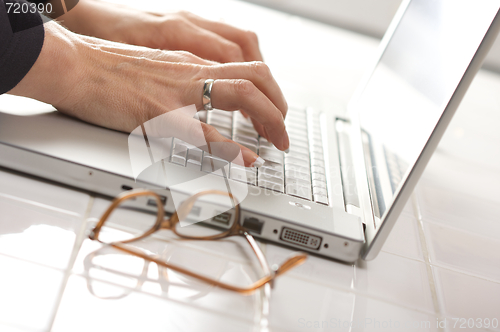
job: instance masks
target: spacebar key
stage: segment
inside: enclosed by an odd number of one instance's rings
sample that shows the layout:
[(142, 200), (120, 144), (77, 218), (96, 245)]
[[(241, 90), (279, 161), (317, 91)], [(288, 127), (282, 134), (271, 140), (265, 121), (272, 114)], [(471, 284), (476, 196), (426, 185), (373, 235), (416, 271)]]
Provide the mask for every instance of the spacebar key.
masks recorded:
[(306, 199), (307, 200), (311, 200), (312, 196), (310, 187), (304, 187), (299, 185), (293, 184), (291, 185), (287, 185), (286, 188), (286, 194)]

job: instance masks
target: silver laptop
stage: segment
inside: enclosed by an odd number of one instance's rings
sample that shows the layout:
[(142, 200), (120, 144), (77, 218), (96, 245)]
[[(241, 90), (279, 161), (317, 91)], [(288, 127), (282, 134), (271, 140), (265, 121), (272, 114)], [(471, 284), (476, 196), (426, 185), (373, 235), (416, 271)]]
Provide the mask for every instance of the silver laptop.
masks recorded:
[[(216, 110), (206, 113), (206, 122), (216, 127), (224, 135), (255, 151), (267, 162), (259, 169), (246, 168), (215, 158), (193, 146), (174, 138), (167, 142), (169, 153), (159, 160), (153, 158), (138, 178), (134, 173), (129, 148), (129, 135), (95, 126), (67, 117), (46, 106), (35, 115), (25, 116), (0, 113), (0, 166), (110, 197), (133, 188), (151, 188), (164, 197), (165, 211), (172, 213), (175, 208), (175, 201), (201, 190), (210, 189), (231, 190), (242, 193), (240, 222), (256, 237), (319, 255), (350, 262), (360, 258), (371, 260), (377, 255), (404, 206), (466, 91), (500, 29), (500, 0), (412, 0), (402, 4), (382, 41), (376, 63), (360, 85), (352, 99), (346, 116), (342, 117), (329, 110), (315, 110), (305, 107), (290, 107), (286, 122), (291, 142), (290, 152), (286, 155), (258, 136), (252, 126), (238, 112), (230, 113)], [(0, 111), (5, 110), (10, 95), (0, 98)]]

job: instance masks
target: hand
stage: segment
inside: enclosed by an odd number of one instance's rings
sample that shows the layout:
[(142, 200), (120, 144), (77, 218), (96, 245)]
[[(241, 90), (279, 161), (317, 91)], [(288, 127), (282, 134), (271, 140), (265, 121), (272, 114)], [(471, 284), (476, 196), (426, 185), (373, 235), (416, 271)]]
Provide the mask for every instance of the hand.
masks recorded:
[(263, 60), (258, 44), (256, 33), (245, 31), (221, 22), (213, 22), (187, 12), (163, 14), (145, 13), (122, 6), (90, 0), (81, 0), (75, 8), (60, 18), (65, 26), (77, 33), (109, 40), (158, 49), (171, 50), (185, 50), (206, 59), (225, 63), (230, 62), (259, 61)]
[[(128, 132), (152, 118), (194, 103), (197, 110), (202, 110), (202, 92), (204, 81), (208, 78), (216, 79), (212, 89), (212, 103), (214, 107), (228, 111), (243, 110), (251, 117), (257, 131), (279, 149), (284, 150), (290, 146), (283, 119), (287, 111), (287, 104), (279, 88), (266, 65), (261, 62), (218, 64), (195, 56), (186, 52), (162, 51), (99, 40), (94, 38), (79, 36), (64, 29), (53, 22), (45, 23), (46, 38), (39, 58), (28, 74), (10, 93), (33, 98), (52, 104), (61, 111), (91, 123), (118, 130)], [(213, 127), (193, 119), (187, 122), (182, 121), (181, 139), (188, 141), (200, 141), (192, 127), (201, 126), (205, 142), (233, 142), (224, 137)], [(240, 145), (245, 165), (253, 165), (258, 157), (254, 152)]]

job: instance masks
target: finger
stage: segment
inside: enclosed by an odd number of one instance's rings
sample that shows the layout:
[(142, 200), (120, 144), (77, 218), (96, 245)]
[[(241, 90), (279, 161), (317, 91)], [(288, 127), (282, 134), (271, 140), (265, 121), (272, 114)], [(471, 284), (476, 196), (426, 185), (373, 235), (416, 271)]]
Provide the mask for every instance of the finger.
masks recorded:
[(266, 131), (264, 127), (258, 122), (254, 119), (251, 119), (253, 125), (255, 129), (259, 134), (261, 136), (267, 139), (268, 139), (268, 136)]
[(251, 82), (247, 80), (238, 79), (234, 80), (218, 79), (213, 83), (211, 95), (213, 108), (215, 108), (233, 111), (234, 110), (242, 110), (250, 115), (252, 119), (258, 121), (265, 129), (271, 142), (280, 150), (285, 150), (289, 148), (289, 142), (288, 135), (286, 131), (283, 116), (279, 109)]
[(155, 139), (160, 139), (173, 137), (190, 144), (227, 161), (236, 163), (246, 167), (259, 166), (263, 163), (257, 154), (245, 147), (240, 145), (233, 141), (226, 138), (219, 133), (214, 127), (199, 121), (193, 117), (196, 113), (196, 107), (192, 105), (164, 113), (144, 123), (143, 126), (144, 130), (147, 134), (150, 144), (154, 147)]
[(258, 38), (256, 34), (253, 32), (240, 29), (222, 22), (211, 21), (190, 13), (184, 13), (183, 16), (190, 21), (200, 27), (213, 32), (239, 45), (242, 49), (245, 61), (263, 61), (263, 58), (259, 48)]
[[(251, 150), (223, 136), (213, 127), (201, 122), (205, 138), (208, 144), (208, 152), (225, 160), (247, 167), (260, 167), (264, 162), (264, 160)], [(234, 149), (235, 145), (241, 153), (241, 154), (235, 157)]]
[(251, 81), (258, 89), (264, 93), (281, 112), (284, 118), (286, 117), (288, 106), (284, 96), (280, 88), (271, 73), (269, 67), (262, 62), (253, 62), (251, 63), (233, 63), (206, 67), (204, 75), (209, 78), (216, 79), (243, 79)]
[[(217, 34), (208, 30), (202, 28), (186, 20), (181, 19), (178, 23), (179, 24), (176, 31), (176, 36), (169, 35), (168, 39), (173, 40), (173, 45), (181, 45), (183, 49), (196, 54), (205, 59), (226, 63), (227, 62), (241, 62), (245, 60), (240, 46), (232, 41), (228, 40)], [(171, 30), (165, 33), (171, 34)]]

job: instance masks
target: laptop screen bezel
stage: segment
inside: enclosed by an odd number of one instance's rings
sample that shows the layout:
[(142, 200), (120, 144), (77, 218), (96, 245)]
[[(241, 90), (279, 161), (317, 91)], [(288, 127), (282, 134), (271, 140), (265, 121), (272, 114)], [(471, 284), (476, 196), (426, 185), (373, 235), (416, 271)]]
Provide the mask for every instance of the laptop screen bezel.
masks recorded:
[(348, 112), (351, 123), (351, 146), (355, 167), (356, 180), (360, 197), (360, 206), (366, 227), (365, 232), (365, 243), (362, 249), (361, 258), (365, 260), (370, 260), (376, 257), (379, 252), (412, 193), (419, 179), (466, 92), (477, 72), (480, 68), (484, 59), (496, 38), (500, 29), (500, 16), (498, 11), (482, 41), (476, 51), (458, 85), (453, 93), (427, 142), (413, 165), (404, 176), (399, 187), (394, 194), (394, 198), (391, 204), (386, 207), (386, 212), (379, 222), (375, 222), (374, 212), (369, 192), (368, 175), (366, 171), (362, 141), (362, 133), (359, 121), (357, 103), (370, 80), (387, 47), (409, 7), (411, 0), (405, 0), (401, 5), (381, 42), (376, 60), (362, 80), (354, 94), (348, 106)]

